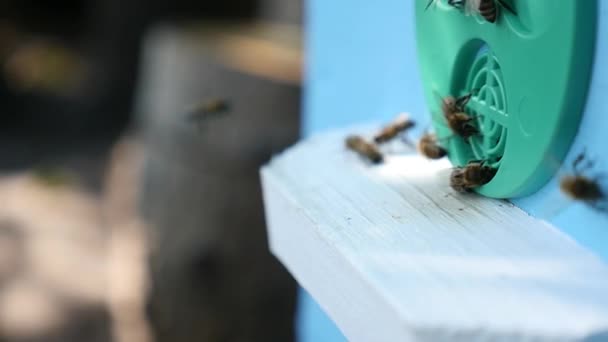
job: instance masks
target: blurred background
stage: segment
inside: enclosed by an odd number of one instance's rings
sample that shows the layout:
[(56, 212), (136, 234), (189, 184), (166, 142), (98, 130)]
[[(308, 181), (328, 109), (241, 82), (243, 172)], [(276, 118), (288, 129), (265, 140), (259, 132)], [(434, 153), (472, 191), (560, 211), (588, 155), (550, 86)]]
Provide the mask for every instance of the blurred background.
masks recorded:
[(293, 341), (296, 283), (268, 251), (258, 170), (263, 163), (297, 140), (300, 129), (300, 86), (302, 69), (301, 0), (58, 0), (3, 0), (0, 4), (0, 341)]

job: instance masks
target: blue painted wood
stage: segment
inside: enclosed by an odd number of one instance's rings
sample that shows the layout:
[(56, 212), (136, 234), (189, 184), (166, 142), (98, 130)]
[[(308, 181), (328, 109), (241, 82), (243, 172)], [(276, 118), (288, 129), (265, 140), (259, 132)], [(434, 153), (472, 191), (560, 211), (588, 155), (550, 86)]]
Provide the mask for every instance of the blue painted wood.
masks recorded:
[[(413, 0), (383, 0), (379, 1), (359, 0), (308, 0), (307, 5), (307, 85), (305, 97), (304, 135), (319, 131), (363, 121), (388, 120), (401, 111), (409, 111), (419, 123), (418, 129), (424, 129), (430, 120), (423, 98), (416, 56), (414, 32)], [(526, 198), (515, 199), (514, 203), (534, 216), (546, 219), (593, 252), (608, 260), (608, 216), (567, 200), (559, 191), (557, 177), (537, 193)], [(608, 65), (604, 61), (608, 59), (608, 1), (599, 1), (600, 5), (596, 55), (592, 84), (580, 130), (567, 159), (567, 165), (584, 146), (590, 154), (598, 160), (597, 169), (608, 171), (608, 152), (605, 148), (608, 129), (608, 106), (605, 98), (608, 93)], [(323, 314), (318, 310), (310, 309), (309, 298), (303, 297), (303, 309), (300, 313), (301, 328), (312, 332), (300, 334), (301, 341), (342, 341), (335, 338), (336, 328), (328, 328), (321, 318), (313, 316)], [(324, 331), (328, 339), (319, 337)], [(567, 166), (557, 175), (568, 171)], [(556, 169), (560, 166), (556, 160)]]
[[(599, 5), (598, 35), (596, 42), (596, 50), (593, 73), (585, 110), (578, 134), (572, 146), (566, 161), (557, 177), (555, 178), (540, 191), (528, 197), (514, 200), (514, 203), (534, 216), (546, 219), (571, 236), (580, 243), (602, 257), (604, 260), (608, 260), (608, 215), (593, 210), (581, 204), (573, 203), (567, 200), (559, 193), (558, 180), (559, 176), (571, 171), (571, 161), (585, 148), (590, 156), (596, 160), (595, 170), (608, 173), (608, 139), (608, 65), (606, 61), (608, 57), (608, 1), (600, 0)], [(603, 186), (608, 190), (608, 182)]]
[(407, 110), (417, 114), (428, 123), (430, 119), (426, 114), (415, 53), (415, 46), (413, 4), (411, 0), (356, 1), (338, 0), (309, 0), (308, 4), (307, 49), (307, 76), (308, 87), (306, 88), (304, 129), (305, 133), (342, 126), (360, 121), (389, 119), (400, 111)]
[(305, 290), (301, 289), (299, 295), (299, 302), (298, 300), (299, 311), (297, 317), (297, 339), (301, 342), (343, 342), (348, 341), (338, 329), (333, 322), (325, 313), (321, 307), (317, 303)]
[[(415, 53), (415, 44), (413, 6), (413, 0), (386, 0), (377, 2), (365, 0), (308, 0), (307, 5), (307, 86), (305, 90), (303, 132), (305, 136), (315, 132), (363, 121), (380, 120), (390, 120), (396, 113), (406, 110), (416, 114), (421, 128), (431, 121), (426, 112)], [(338, 329), (305, 291), (301, 291), (298, 319), (299, 342), (338, 342), (346, 340)]]

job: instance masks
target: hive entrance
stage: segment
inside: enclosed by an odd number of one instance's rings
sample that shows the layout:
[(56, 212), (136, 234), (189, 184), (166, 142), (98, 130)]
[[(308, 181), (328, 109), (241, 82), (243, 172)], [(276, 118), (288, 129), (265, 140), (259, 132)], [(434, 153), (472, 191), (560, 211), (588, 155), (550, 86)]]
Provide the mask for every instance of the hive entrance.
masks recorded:
[(475, 117), (476, 125), (481, 133), (470, 138), (470, 147), (475, 160), (485, 160), (488, 165), (495, 168), (499, 167), (504, 152), (507, 136), (507, 120), (508, 114), (506, 106), (506, 98), (501, 69), (497, 58), (486, 49), (480, 53), (470, 69), (465, 88), (475, 93), (464, 110), (471, 116)]

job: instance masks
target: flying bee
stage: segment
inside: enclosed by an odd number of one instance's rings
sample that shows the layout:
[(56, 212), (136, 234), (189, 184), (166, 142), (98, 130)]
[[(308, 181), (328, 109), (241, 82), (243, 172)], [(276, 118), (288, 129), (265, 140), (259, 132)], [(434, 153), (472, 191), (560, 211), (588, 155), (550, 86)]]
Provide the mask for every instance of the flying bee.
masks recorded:
[(375, 164), (381, 163), (384, 159), (382, 153), (378, 150), (376, 146), (368, 142), (360, 136), (352, 135), (347, 137), (345, 142), (347, 148), (357, 153), (371, 162)]
[[(452, 6), (459, 9), (464, 9), (466, 15), (477, 14), (481, 16), (487, 21), (491, 23), (495, 23), (500, 13), (500, 7), (504, 8), (514, 15), (517, 15), (515, 11), (508, 3), (503, 0), (447, 0), (448, 5)], [(429, 0), (425, 10), (429, 8), (436, 0)]]
[(439, 145), (439, 141), (436, 134), (426, 132), (422, 137), (421, 137), (419, 141), (417, 146), (420, 153), (424, 156), (430, 159), (438, 159), (442, 158), (447, 155), (447, 150)]
[(187, 116), (189, 121), (196, 122), (200, 128), (201, 123), (208, 119), (227, 113), (230, 109), (230, 103), (225, 99), (219, 98), (215, 98), (202, 102), (195, 106), (189, 111)]
[(374, 137), (374, 143), (380, 144), (385, 143), (393, 139), (397, 136), (403, 134), (408, 130), (415, 126), (415, 122), (409, 118), (408, 114), (402, 113), (390, 124), (381, 129)]
[(473, 161), (468, 163), (466, 167), (456, 167), (452, 172), (450, 178), (450, 185), (455, 191), (463, 193), (466, 192), (470, 192), (475, 188), (481, 186), (490, 182), (495, 175), (497, 171), (496, 169), (485, 165), (485, 161)]
[[(583, 151), (577, 156), (572, 165), (574, 172), (573, 174), (562, 177), (560, 181), (560, 190), (569, 197), (575, 200), (581, 201), (600, 211), (608, 211), (608, 207), (605, 201), (606, 195), (599, 185), (599, 179), (605, 175), (597, 175), (593, 178), (584, 175), (583, 173), (593, 167), (594, 163), (593, 161), (586, 159), (585, 152)], [(585, 165), (581, 165), (584, 161)]]
[(457, 135), (466, 140), (466, 139), (479, 133), (479, 130), (470, 123), (475, 118), (464, 112), (464, 107), (468, 102), (472, 96), (472, 92), (459, 98), (455, 98), (452, 96), (448, 96), (442, 99), (442, 104), (441, 106), (443, 114), (446, 119), (449, 128)]

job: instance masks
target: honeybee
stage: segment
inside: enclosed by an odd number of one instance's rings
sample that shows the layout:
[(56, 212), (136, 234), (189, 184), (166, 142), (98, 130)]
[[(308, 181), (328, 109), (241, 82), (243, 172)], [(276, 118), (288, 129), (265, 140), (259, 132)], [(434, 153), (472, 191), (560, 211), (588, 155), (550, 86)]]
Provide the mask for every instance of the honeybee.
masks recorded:
[[(583, 172), (588, 170), (593, 167), (594, 162), (586, 158), (584, 150), (577, 156), (572, 165), (574, 172), (574, 174), (562, 177), (560, 181), (560, 190), (570, 198), (581, 201), (600, 211), (607, 211), (608, 207), (605, 201), (606, 195), (599, 185), (599, 179), (605, 175), (600, 174), (593, 178), (583, 175)], [(581, 165), (585, 160), (585, 163), (582, 167)]]
[(472, 192), (471, 191), (471, 189), (467, 187), (464, 178), (464, 168), (454, 168), (451, 173), (450, 176), (450, 184), (451, 188), (457, 192), (462, 193)]
[(198, 104), (191, 109), (188, 114), (188, 119), (200, 125), (204, 121), (212, 117), (224, 114), (230, 110), (230, 103), (225, 99), (219, 98), (215, 98)]
[(422, 137), (421, 137), (419, 141), (417, 146), (420, 153), (424, 156), (430, 159), (438, 159), (442, 158), (447, 155), (447, 150), (440, 146), (436, 134), (426, 132)]
[[(498, 17), (500, 7), (503, 7), (513, 14), (517, 15), (514, 9), (507, 3), (503, 0), (447, 0), (448, 5), (452, 6), (459, 9), (464, 9), (466, 15), (477, 14), (481, 15), (485, 20), (491, 23), (495, 23)], [(425, 9), (428, 9), (435, 0), (430, 0)]]
[(470, 192), (475, 188), (481, 186), (490, 182), (495, 175), (497, 171), (496, 169), (485, 165), (485, 161), (473, 161), (468, 163), (466, 167), (458, 167), (454, 168), (450, 176), (450, 185), (455, 191), (463, 193)]
[(397, 136), (404, 133), (408, 130), (415, 126), (415, 121), (411, 120), (407, 114), (402, 113), (389, 125), (381, 129), (374, 137), (374, 142), (378, 144), (385, 143), (393, 139)]
[(381, 163), (384, 158), (381, 152), (377, 148), (376, 146), (368, 142), (360, 136), (352, 135), (347, 137), (345, 142), (347, 148), (357, 153), (371, 162), (375, 164)]
[(479, 133), (479, 130), (470, 123), (475, 118), (464, 112), (464, 107), (468, 102), (472, 96), (472, 92), (459, 98), (455, 98), (452, 96), (448, 96), (442, 99), (442, 104), (441, 106), (443, 114), (446, 119), (449, 128), (457, 135), (465, 139), (466, 139)]

